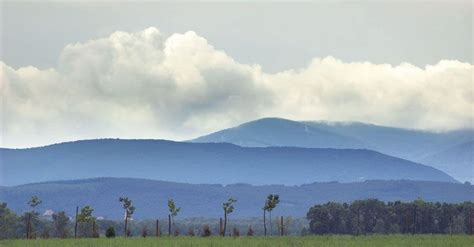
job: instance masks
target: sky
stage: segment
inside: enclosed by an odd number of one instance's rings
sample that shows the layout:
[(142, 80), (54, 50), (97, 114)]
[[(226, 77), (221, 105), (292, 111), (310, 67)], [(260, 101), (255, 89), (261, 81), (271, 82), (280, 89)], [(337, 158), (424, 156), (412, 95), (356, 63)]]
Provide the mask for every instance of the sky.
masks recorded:
[(2, 95), (0, 147), (28, 147), (81, 139), (106, 138), (143, 138), (185, 140), (262, 117), (278, 117), (301, 120), (358, 121), (390, 126), (436, 131), (442, 131), (473, 127), (474, 112), (472, 1), (363, 1), (287, 3), (175, 3), (153, 2), (140, 3), (84, 2), (9, 2), (1, 1), (0, 91)]

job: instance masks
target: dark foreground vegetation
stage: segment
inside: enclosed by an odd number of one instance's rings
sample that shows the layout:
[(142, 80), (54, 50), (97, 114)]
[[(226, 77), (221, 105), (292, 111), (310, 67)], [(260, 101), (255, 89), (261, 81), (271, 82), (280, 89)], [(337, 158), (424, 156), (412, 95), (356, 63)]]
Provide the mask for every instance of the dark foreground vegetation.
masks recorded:
[(474, 202), (467, 202), (456, 204), (426, 202), (420, 199), (410, 202), (402, 202), (398, 201), (385, 203), (376, 199), (369, 199), (367, 200), (358, 200), (349, 204), (345, 203), (344, 204), (331, 202), (321, 205), (316, 205), (311, 207), (307, 215), (310, 227), (310, 232), (316, 234), (350, 234), (354, 235), (375, 233), (382, 234), (388, 233), (395, 234), (416, 234), (421, 233), (425, 234), (429, 233), (434, 234), (473, 234), (474, 214)]

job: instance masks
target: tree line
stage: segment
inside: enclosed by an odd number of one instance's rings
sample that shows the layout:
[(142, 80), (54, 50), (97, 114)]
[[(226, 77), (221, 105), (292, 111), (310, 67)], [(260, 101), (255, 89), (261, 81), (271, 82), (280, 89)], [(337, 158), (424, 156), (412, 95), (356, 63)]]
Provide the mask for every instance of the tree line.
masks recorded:
[[(36, 226), (41, 225), (40, 215), (35, 208), (43, 202), (36, 196), (32, 196), (27, 203), (31, 209), (19, 217), (7, 207), (7, 203), (0, 203), (0, 239), (23, 237), (27, 239), (31, 239), (39, 237), (47, 238), (52, 237), (66, 238), (71, 236), (69, 225), (73, 222), (70, 221), (74, 219), (73, 226), (73, 237), (100, 237), (97, 225), (97, 218), (92, 215), (94, 210), (89, 204), (81, 208), (77, 207), (75, 217), (68, 217), (64, 211), (58, 212), (51, 215), (52, 223), (52, 235), (49, 231), (43, 231), (39, 236), (35, 230)], [(234, 211), (237, 200), (233, 198), (230, 198), (222, 204), (224, 220), (220, 217), (218, 234), (222, 236), (230, 235), (235, 236), (240, 236), (240, 230), (234, 227), (231, 232), (227, 226), (230, 214)], [(128, 237), (132, 235), (129, 224), (136, 209), (131, 199), (127, 197), (119, 197), (118, 201), (121, 205), (124, 211), (123, 237)], [(168, 199), (168, 236), (175, 236), (180, 235), (179, 229), (175, 227), (175, 219), (182, 208), (176, 206), (174, 199)], [(266, 211), (270, 214), (270, 235), (274, 234), (271, 222), (271, 212), (279, 204), (279, 195), (269, 194), (262, 209), (263, 213), (264, 235), (267, 235)], [(108, 237), (116, 237), (116, 227), (108, 227), (104, 234)], [(208, 225), (204, 225), (201, 236), (212, 236), (211, 228)], [(163, 235), (159, 220), (157, 218), (155, 229), (155, 236)], [(281, 225), (279, 228), (279, 234), (283, 236), (284, 232), (283, 216), (281, 219)], [(253, 231), (251, 224), (247, 231), (247, 236), (253, 236)], [(144, 227), (141, 234), (145, 238), (148, 234), (148, 228)], [(195, 236), (194, 230), (189, 230), (188, 235)], [(18, 234), (19, 229), (24, 229), (24, 234)]]
[[(330, 202), (311, 207), (308, 212), (305, 221), (298, 221), (298, 235), (315, 234), (350, 234), (354, 235), (365, 234), (473, 234), (474, 216), (474, 202), (454, 203), (425, 202), (421, 198), (411, 202), (394, 201), (386, 203), (376, 199), (355, 200), (351, 203), (342, 203)], [(70, 217), (63, 211), (52, 214), (50, 219), (46, 220), (40, 216), (36, 209), (43, 201), (35, 195), (27, 203), (30, 210), (19, 216), (9, 209), (6, 203), (0, 203), (0, 239), (13, 238), (25, 238), (30, 239), (55, 237), (59, 238), (76, 237), (99, 237), (103, 234), (107, 237), (114, 237), (120, 235), (124, 237), (135, 236), (163, 236), (161, 220), (141, 222), (134, 222), (133, 230), (130, 224), (136, 209), (131, 199), (123, 196), (117, 199), (124, 211), (124, 217), (122, 222), (107, 220), (99, 220), (93, 215), (94, 210), (89, 204), (81, 208), (77, 207), (75, 217)], [(272, 211), (276, 208), (280, 201), (279, 195), (271, 194), (266, 197), (263, 208), (263, 220), (254, 220), (250, 223), (246, 223), (246, 228), (238, 227), (234, 224), (232, 230), (228, 227), (229, 217), (234, 211), (237, 200), (230, 198), (222, 203), (223, 217), (219, 219), (218, 227), (211, 223), (207, 223), (197, 226), (192, 220), (177, 226), (174, 220), (182, 210), (172, 198), (168, 199), (168, 219), (164, 234), (171, 236), (185, 235), (192, 236), (205, 236), (218, 235), (222, 236), (259, 235), (287, 235), (291, 224), (294, 220), (290, 217), (278, 217), (275, 224), (272, 224)], [(277, 226), (277, 231), (273, 230), (273, 226)], [(257, 230), (252, 227), (257, 225)]]
[(474, 216), (474, 202), (455, 203), (426, 202), (419, 198), (412, 202), (404, 202), (398, 201), (386, 203), (377, 199), (357, 200), (350, 203), (344, 203), (328, 202), (328, 203), (311, 207), (307, 215), (309, 222), (309, 229), (312, 234), (350, 234), (354, 235), (363, 234), (371, 234), (375, 233), (382, 234), (473, 234)]

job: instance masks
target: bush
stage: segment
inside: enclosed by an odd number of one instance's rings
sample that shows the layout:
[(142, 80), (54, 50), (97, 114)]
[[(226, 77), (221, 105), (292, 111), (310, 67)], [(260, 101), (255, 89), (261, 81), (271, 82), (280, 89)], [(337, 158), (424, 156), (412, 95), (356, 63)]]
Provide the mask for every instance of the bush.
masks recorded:
[(208, 225), (204, 225), (203, 230), (202, 237), (207, 237), (211, 236), (211, 231), (209, 226)]
[(148, 234), (146, 225), (144, 228), (143, 226), (142, 233), (143, 234), (141, 234), (143, 238), (146, 238)]
[(234, 226), (233, 231), (233, 236), (235, 237), (239, 237), (240, 235), (240, 231), (236, 228)]
[(254, 234), (254, 230), (253, 232), (252, 226), (249, 226), (247, 233), (247, 236), (253, 236)]
[(193, 228), (189, 228), (188, 232), (188, 236), (195, 236), (195, 234)]
[(114, 227), (111, 227), (107, 228), (107, 229), (105, 234), (107, 238), (114, 238), (116, 236)]

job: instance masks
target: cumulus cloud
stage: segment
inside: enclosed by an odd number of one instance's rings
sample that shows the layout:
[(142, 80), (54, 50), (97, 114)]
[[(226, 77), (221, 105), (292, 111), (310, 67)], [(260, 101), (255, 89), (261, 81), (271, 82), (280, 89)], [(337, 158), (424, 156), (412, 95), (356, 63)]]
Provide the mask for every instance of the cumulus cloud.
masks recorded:
[(395, 66), (365, 62), (347, 63), (331, 57), (313, 59), (307, 67), (272, 74), (263, 72), (259, 65), (250, 65), (237, 62), (224, 52), (215, 48), (194, 32), (165, 36), (154, 27), (136, 33), (116, 32), (105, 38), (67, 45), (61, 53), (57, 67), (43, 70), (33, 67), (15, 69), (0, 61), (0, 88), (2, 95), (2, 146), (9, 147), (34, 146), (69, 140), (107, 137), (140, 138), (187, 139), (257, 118), (271, 116), (302, 120), (360, 121), (392, 126), (433, 130), (447, 130), (472, 127), (474, 99), (473, 92), (473, 64), (445, 60), (422, 68), (406, 63)]

